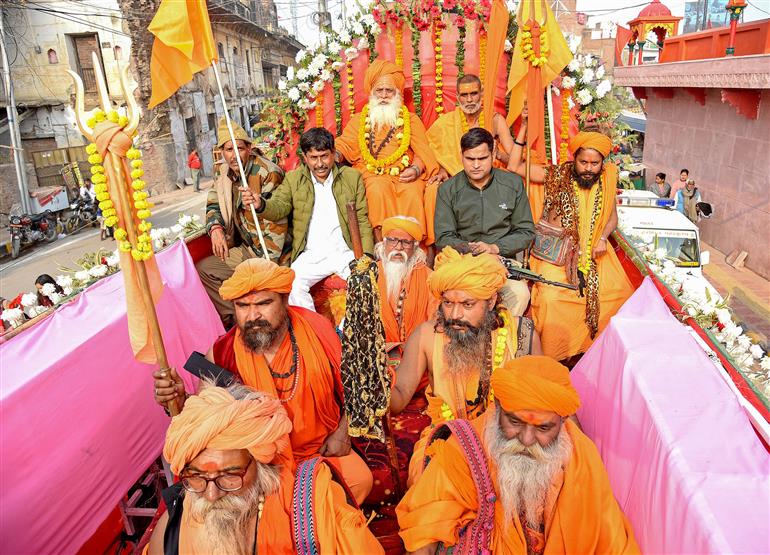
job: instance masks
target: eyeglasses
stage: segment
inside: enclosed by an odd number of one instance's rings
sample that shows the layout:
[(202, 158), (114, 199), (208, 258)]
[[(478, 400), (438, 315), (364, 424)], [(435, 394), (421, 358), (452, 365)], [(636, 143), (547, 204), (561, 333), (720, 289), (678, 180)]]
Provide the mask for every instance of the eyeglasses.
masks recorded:
[(181, 481), (184, 488), (188, 491), (195, 493), (202, 493), (207, 489), (209, 482), (213, 481), (218, 489), (225, 492), (232, 492), (240, 490), (243, 486), (243, 477), (247, 472), (254, 460), (253, 458), (244, 470), (242, 474), (233, 474), (229, 473), (221, 474), (214, 478), (209, 478), (199, 475), (185, 476), (181, 477)]
[(384, 241), (388, 247), (394, 248), (399, 245), (402, 249), (406, 249), (411, 247), (414, 245), (415, 241), (411, 239), (400, 239), (392, 237), (385, 237)]

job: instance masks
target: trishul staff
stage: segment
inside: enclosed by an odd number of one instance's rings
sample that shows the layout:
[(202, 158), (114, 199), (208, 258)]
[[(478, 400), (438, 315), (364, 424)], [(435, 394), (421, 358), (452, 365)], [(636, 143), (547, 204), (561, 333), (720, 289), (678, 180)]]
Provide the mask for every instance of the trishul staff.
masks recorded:
[[(151, 205), (147, 200), (140, 152), (133, 145), (140, 117), (137, 103), (128, 88), (128, 69), (124, 66), (119, 70), (121, 91), (126, 102), (126, 116), (121, 116), (111, 103), (98, 57), (92, 52), (92, 60), (95, 71), (101, 108), (89, 114), (84, 110), (85, 92), (80, 76), (68, 70), (76, 85), (76, 120), (79, 130), (91, 143), (87, 148), (92, 169), (92, 182), (107, 225), (115, 228), (115, 237), (118, 242), (121, 269), (124, 279), (130, 341), (137, 361), (153, 364), (157, 363), (162, 370), (168, 371), (169, 367), (155, 305), (162, 292), (162, 284), (152, 249), (149, 218)], [(176, 401), (172, 399), (166, 407), (173, 416), (179, 412)]]

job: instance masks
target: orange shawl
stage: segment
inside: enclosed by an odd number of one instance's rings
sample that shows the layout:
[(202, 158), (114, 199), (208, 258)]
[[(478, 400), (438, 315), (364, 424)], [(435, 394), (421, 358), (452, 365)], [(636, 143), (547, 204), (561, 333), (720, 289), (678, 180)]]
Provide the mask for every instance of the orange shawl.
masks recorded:
[(432, 318), (438, 306), (438, 300), (431, 295), (427, 285), (427, 280), (432, 271), (425, 264), (419, 264), (414, 267), (405, 286), (405, 295), (402, 310), (402, 324), (400, 328), (393, 305), (387, 297), (387, 289), (382, 262), (378, 262), (379, 269), (378, 286), (381, 293), (381, 316), (385, 331), (386, 342), (391, 343), (404, 342), (418, 325)]
[[(544, 554), (589, 553), (640, 553), (631, 527), (615, 499), (603, 464), (595, 446), (572, 421), (568, 420), (564, 424), (573, 442), (573, 454), (564, 471), (562, 487), (546, 516)], [(456, 543), (459, 530), (474, 519), (478, 508), (476, 490), (467, 462), (455, 438), (430, 445), (432, 459), (419, 480), (407, 493), (396, 509), (402, 538), (408, 551), (414, 551), (433, 542), (442, 542), (449, 546)], [(527, 545), (519, 519), (514, 519), (513, 526), (504, 522), (504, 511), (499, 498), (495, 504), (495, 527), (493, 531), (491, 551), (496, 554), (527, 554)], [(471, 423), (482, 438), (485, 422), (495, 413), (491, 410), (484, 415)], [(497, 483), (494, 468), (492, 473), (493, 483)]]
[[(340, 419), (343, 394), (340, 374), (341, 350), (339, 339), (328, 320), (314, 312), (302, 308), (289, 306), (288, 311), (294, 331), (299, 352), (298, 377), (295, 396), (284, 405), (293, 424), (293, 431), (289, 434), (294, 457), (299, 462), (317, 454), (324, 441), (337, 428)], [(256, 355), (245, 346), (237, 329), (233, 343), (238, 371), (244, 384), (279, 398), (288, 398), (294, 388), (294, 375), (287, 378), (273, 378), (264, 355)], [(287, 333), (272, 362), (273, 372), (284, 374), (288, 372), (292, 363), (292, 352), (290, 339)], [(277, 388), (285, 392), (278, 395)]]

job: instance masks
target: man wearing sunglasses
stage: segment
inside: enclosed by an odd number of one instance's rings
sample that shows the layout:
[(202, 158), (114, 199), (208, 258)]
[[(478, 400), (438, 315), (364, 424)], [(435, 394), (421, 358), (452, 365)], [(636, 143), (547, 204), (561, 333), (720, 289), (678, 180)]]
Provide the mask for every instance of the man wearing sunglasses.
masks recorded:
[(382, 548), (367, 527), (363, 514), (351, 502), (344, 483), (336, 481), (333, 469), (320, 458), (299, 469), (296, 481), (292, 473), (287, 434), (293, 426), (279, 400), (237, 383), (226, 389), (206, 384), (198, 395), (189, 398), (180, 414), (173, 419), (167, 433), (164, 454), (180, 482), (163, 492), (168, 510), (158, 522), (145, 553), (149, 555), (175, 553), (238, 554), (253, 553), (296, 554), (301, 546), (313, 545), (321, 553), (383, 553)]

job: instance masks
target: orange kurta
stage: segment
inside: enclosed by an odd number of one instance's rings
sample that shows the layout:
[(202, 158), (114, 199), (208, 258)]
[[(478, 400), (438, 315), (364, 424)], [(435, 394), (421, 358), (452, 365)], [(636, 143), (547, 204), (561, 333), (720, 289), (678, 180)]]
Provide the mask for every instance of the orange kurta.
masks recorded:
[[(409, 466), (408, 483), (411, 487), (421, 474), (427, 440), (435, 427), (451, 418), (465, 418), (471, 420), (476, 418), (486, 410), (486, 399), (474, 407), (467, 404), (477, 399), (481, 367), (484, 362), (480, 362), (478, 371), (459, 376), (450, 373), (443, 362), (445, 346), (449, 339), (442, 333), (434, 333), (432, 359), (432, 382), (426, 391), (428, 403), (427, 413), (431, 418), (431, 424), (422, 431), (420, 439), (416, 442)], [(502, 364), (516, 357), (518, 349), (518, 336), (519, 318), (508, 316), (506, 346)], [(495, 330), (492, 334), (492, 352), (494, 352), (500, 330)], [(451, 416), (442, 408), (445, 404), (451, 412)]]
[[(318, 471), (313, 493), (315, 513), (316, 536), (322, 554), (379, 554), (385, 551), (367, 527), (365, 518), (361, 511), (348, 504), (343, 488), (332, 480), (331, 472), (325, 464)], [(261, 518), (258, 525), (256, 552), (280, 555), (297, 553), (293, 540), (292, 497), (294, 478), (288, 468), (281, 471), (279, 490), (266, 498)], [(179, 539), (179, 555), (192, 554), (209, 555), (202, 547), (208, 544), (200, 541), (205, 533), (201, 524), (195, 522), (190, 516), (189, 497), (185, 495)]]
[[(426, 181), (438, 171), (438, 165), (431, 149), (424, 126), (416, 115), (410, 113), (411, 134), (410, 147), (406, 153), (412, 161), (416, 155), (422, 162), (424, 170), (418, 179), (410, 183), (401, 183), (398, 176), (377, 175), (367, 170), (359, 147), (358, 136), (361, 120), (360, 114), (354, 116), (345, 128), (342, 135), (335, 140), (336, 147), (349, 162), (362, 174), (366, 190), (369, 218), (374, 228), (380, 226), (385, 218), (398, 215), (415, 217), (419, 222), (425, 222), (424, 195)], [(394, 136), (378, 155), (379, 159), (385, 158), (397, 150), (400, 141)], [(374, 142), (377, 146), (384, 140), (389, 130), (381, 129), (376, 133)]]
[[(585, 352), (592, 343), (589, 329), (585, 322), (586, 298), (578, 296), (578, 292), (563, 288), (537, 283), (532, 288), (531, 304), (535, 326), (540, 336), (544, 354), (558, 360), (563, 360), (579, 353)], [(606, 327), (612, 317), (633, 292), (633, 288), (612, 247), (608, 245), (607, 253), (596, 260), (599, 283), (599, 333)], [(614, 164), (606, 163), (603, 175), (603, 193), (602, 212), (596, 223), (593, 235), (593, 245), (597, 243), (610, 216), (616, 200), (617, 168)], [(564, 267), (551, 264), (532, 257), (530, 261), (532, 269), (547, 279), (564, 283), (568, 281)], [(581, 222), (590, 217), (591, 209), (590, 205), (584, 214), (580, 214)], [(581, 191), (582, 195), (588, 196), (591, 191)], [(585, 247), (586, 241), (582, 236), (581, 247)]]
[[(630, 525), (614, 497), (607, 474), (596, 447), (570, 419), (563, 424), (573, 443), (572, 455), (563, 472), (560, 490), (549, 492), (545, 504), (545, 554), (640, 553)], [(440, 441), (431, 446), (431, 461), (419, 480), (407, 493), (396, 509), (402, 538), (408, 551), (413, 551), (435, 542), (441, 542), (448, 546), (456, 544), (460, 529), (476, 517), (478, 507), (476, 490), (468, 463), (456, 439), (452, 437), (447, 441)], [(500, 555), (527, 555), (527, 545), (520, 521), (517, 517), (513, 523), (506, 523), (499, 493), (494, 465), (490, 462), (492, 477), (497, 496), (495, 504), (495, 524), (492, 534), (491, 552)], [(472, 422), (482, 442), (484, 437), (483, 430), (488, 418), (495, 417), (491, 408), (484, 416)]]

